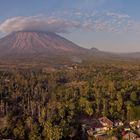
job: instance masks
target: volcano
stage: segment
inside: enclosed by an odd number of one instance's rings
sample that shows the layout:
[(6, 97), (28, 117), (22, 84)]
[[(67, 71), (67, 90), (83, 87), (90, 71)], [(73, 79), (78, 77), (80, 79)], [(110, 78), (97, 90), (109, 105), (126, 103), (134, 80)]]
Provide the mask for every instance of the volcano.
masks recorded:
[(0, 40), (0, 56), (15, 55), (21, 55), (44, 54), (49, 55), (68, 54), (82, 54), (86, 52), (87, 50), (81, 47), (80, 47), (72, 42), (54, 33), (48, 32), (43, 32), (25, 31), (20, 31), (11, 34), (1, 39)]
[(82, 62), (82, 60), (86, 57), (89, 52), (89, 50), (81, 47), (55, 33), (49, 32), (28, 31), (27, 31), (19, 31), (10, 34), (0, 39), (0, 62), (4, 63), (11, 62), (17, 63), (18, 62), (23, 63), (28, 62), (33, 63), (31, 62), (38, 63), (53, 63), (57, 64), (65, 62)]

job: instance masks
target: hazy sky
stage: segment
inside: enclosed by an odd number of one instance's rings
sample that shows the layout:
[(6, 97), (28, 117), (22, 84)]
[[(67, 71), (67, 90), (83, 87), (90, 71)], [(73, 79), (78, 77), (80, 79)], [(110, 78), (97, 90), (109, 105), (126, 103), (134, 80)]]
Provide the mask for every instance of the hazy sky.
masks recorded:
[(0, 34), (1, 38), (5, 34), (20, 30), (28, 30), (47, 31), (56, 32), (69, 39), (81, 46), (88, 48), (95, 47), (101, 50), (109, 51), (122, 52), (128, 52), (132, 51), (133, 52), (140, 51), (140, 0), (0, 0)]

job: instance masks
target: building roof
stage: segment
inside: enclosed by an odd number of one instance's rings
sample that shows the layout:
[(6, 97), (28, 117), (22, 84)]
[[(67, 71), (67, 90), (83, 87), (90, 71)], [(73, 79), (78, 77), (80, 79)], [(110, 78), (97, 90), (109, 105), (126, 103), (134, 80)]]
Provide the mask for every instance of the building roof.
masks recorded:
[(102, 124), (106, 124), (105, 123), (109, 126), (113, 126), (113, 122), (106, 117), (103, 117), (99, 118), (99, 120)]
[(123, 136), (124, 139), (135, 138), (138, 136), (136, 134), (132, 132), (129, 132), (127, 133)]

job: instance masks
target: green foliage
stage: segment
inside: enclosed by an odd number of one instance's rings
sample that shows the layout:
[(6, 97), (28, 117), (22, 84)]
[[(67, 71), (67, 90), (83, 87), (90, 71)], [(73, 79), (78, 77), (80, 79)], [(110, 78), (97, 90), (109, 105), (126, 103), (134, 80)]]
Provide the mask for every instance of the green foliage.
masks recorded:
[(4, 128), (0, 129), (0, 138), (7, 138), (11, 136), (12, 132), (12, 130), (11, 129), (6, 127), (7, 128)]
[(42, 140), (41, 131), (42, 131), (40, 126), (36, 123), (35, 123), (32, 128), (29, 134), (29, 140)]
[(132, 92), (130, 96), (130, 99), (133, 101), (137, 101), (137, 96), (136, 92)]
[(17, 139), (24, 139), (25, 135), (25, 131), (24, 126), (20, 123), (17, 124), (17, 125), (13, 130), (14, 137)]
[[(7, 128), (0, 130), (0, 136), (3, 138), (10, 138), (36, 140), (54, 140), (74, 138), (79, 136), (79, 132), (80, 120), (81, 116), (106, 116), (113, 120), (114, 119), (120, 119), (123, 121), (128, 120), (136, 120), (140, 119), (140, 86), (140, 81), (138, 77), (140, 69), (139, 65), (131, 64), (112, 63), (108, 64), (97, 64), (88, 64), (81, 66), (77, 69), (70, 70), (66, 69), (60, 70), (50, 73), (43, 73), (42, 71), (30, 70), (20, 70), (5, 72), (7, 71), (0, 71), (0, 114), (3, 116), (8, 116), (8, 124)], [(118, 130), (113, 130), (111, 134), (118, 134)]]
[(45, 140), (58, 140), (62, 138), (63, 134), (62, 130), (59, 126), (55, 125), (52, 125), (51, 122), (47, 121), (46, 120), (44, 127), (43, 136), (44, 134)]

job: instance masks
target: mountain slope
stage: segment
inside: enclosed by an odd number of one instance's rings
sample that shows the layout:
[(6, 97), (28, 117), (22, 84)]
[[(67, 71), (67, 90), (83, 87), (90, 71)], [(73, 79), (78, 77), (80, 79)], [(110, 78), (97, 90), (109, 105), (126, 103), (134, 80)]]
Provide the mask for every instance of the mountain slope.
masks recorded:
[(20, 32), (15, 32), (5, 37), (0, 39), (0, 63), (3, 64), (12, 64), (40, 64), (47, 65), (45, 64), (53, 65), (66, 64), (81, 63), (89, 56), (90, 52), (88, 49), (85, 49), (62, 37), (54, 33), (49, 32), (45, 32), (25, 31), (18, 31)]
[(1, 39), (0, 40), (0, 55), (15, 54), (36, 54), (41, 53), (46, 54), (46, 55), (51, 53), (52, 55), (66, 52), (71, 53), (77, 54), (84, 53), (86, 49), (84, 49), (73, 43), (64, 38), (63, 38), (58, 35), (54, 33), (40, 32), (34, 32), (22, 31), (20, 32), (16, 32), (9, 35)]

